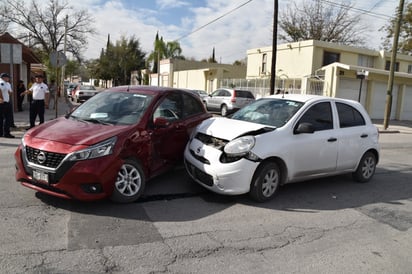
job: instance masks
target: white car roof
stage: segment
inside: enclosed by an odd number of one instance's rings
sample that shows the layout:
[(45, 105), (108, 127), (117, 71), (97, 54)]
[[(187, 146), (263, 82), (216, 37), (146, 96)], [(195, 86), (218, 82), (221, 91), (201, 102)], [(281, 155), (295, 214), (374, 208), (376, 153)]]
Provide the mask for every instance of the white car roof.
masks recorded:
[(262, 97), (265, 98), (271, 98), (286, 99), (305, 103), (309, 101), (315, 101), (328, 100), (332, 101), (349, 102), (353, 104), (360, 104), (356, 101), (347, 99), (333, 97), (317, 95), (299, 94), (275, 94), (277, 95), (273, 95)]

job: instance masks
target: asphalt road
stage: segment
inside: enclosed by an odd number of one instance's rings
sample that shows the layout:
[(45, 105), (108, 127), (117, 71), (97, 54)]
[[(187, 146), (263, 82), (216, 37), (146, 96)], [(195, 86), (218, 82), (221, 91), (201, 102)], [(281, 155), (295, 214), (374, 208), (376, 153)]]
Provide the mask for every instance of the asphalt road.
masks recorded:
[[(251, 273), (412, 273), (412, 180), (412, 132), (381, 134), (381, 159), (374, 180), (365, 184), (354, 183), (348, 175), (283, 186), (275, 199), (267, 203), (259, 204), (252, 202), (247, 195), (234, 197), (222, 196), (208, 192), (191, 181), (181, 166), (157, 178), (148, 184), (144, 197), (136, 203), (124, 205), (114, 204), (108, 201), (89, 203), (63, 200), (36, 193), (15, 182), (13, 154), (20, 139), (0, 139), (0, 273)], [(14, 132), (21, 137), (24, 132)]]

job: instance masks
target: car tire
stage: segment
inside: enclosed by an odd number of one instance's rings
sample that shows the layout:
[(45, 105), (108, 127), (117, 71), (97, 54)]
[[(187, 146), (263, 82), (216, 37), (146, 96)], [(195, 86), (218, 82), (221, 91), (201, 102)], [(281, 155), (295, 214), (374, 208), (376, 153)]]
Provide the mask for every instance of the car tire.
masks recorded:
[(119, 170), (117, 176), (114, 186), (114, 189), (110, 199), (115, 202), (120, 203), (128, 203), (136, 201), (140, 197), (144, 190), (145, 186), (145, 177), (142, 169), (140, 165), (137, 161), (131, 159), (127, 159), (122, 165)]
[(228, 113), (228, 109), (226, 105), (222, 105), (220, 111), (222, 117), (226, 117)]
[(278, 166), (275, 162), (266, 162), (259, 166), (254, 175), (251, 184), (250, 195), (255, 201), (260, 202), (264, 202), (269, 200), (273, 198), (276, 193), (281, 181), (281, 175), (280, 170)]
[(376, 169), (377, 162), (376, 155), (369, 151), (362, 156), (356, 171), (352, 173), (352, 176), (355, 181), (362, 183), (367, 182), (372, 178), (374, 174)]

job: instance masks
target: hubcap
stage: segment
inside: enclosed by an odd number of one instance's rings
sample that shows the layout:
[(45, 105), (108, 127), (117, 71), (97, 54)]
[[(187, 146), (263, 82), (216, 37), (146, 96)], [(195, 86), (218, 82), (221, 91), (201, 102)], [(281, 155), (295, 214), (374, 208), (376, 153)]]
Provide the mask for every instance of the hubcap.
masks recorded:
[(262, 193), (265, 197), (269, 197), (273, 195), (278, 185), (279, 179), (277, 171), (274, 169), (272, 169), (267, 172), (263, 180), (262, 187)]
[(365, 178), (368, 178), (372, 176), (374, 171), (375, 165), (375, 161), (373, 157), (369, 157), (365, 159), (362, 169), (362, 173)]
[(122, 195), (127, 196), (132, 196), (136, 194), (137, 194), (141, 187), (141, 177), (139, 171), (133, 166), (129, 164), (124, 164), (119, 171), (115, 185), (116, 188)]

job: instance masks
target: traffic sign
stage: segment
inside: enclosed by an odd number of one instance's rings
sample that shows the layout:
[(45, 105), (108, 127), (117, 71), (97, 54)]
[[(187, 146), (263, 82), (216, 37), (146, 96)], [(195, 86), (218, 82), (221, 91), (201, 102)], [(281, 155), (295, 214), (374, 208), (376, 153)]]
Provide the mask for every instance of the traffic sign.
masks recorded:
[(51, 65), (55, 67), (59, 67), (63, 66), (67, 63), (67, 59), (64, 53), (55, 51), (53, 51), (50, 55), (50, 61)]

